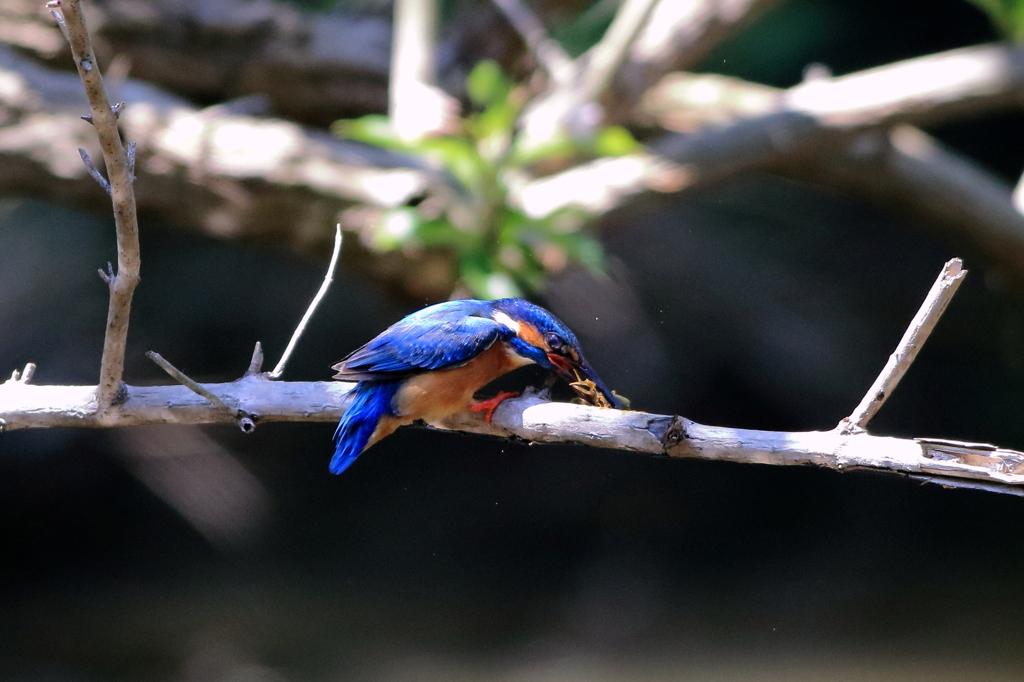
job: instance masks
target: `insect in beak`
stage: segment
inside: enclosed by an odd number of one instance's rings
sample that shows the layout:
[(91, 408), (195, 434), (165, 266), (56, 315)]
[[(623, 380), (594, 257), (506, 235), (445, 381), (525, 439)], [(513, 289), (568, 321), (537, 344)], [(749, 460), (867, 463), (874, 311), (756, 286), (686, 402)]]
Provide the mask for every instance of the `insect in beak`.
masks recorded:
[(556, 373), (567, 382), (584, 402), (599, 407), (609, 407), (617, 409), (626, 409), (621, 399), (610, 390), (584, 360), (576, 362), (566, 357), (548, 352), (547, 357), (554, 368)]

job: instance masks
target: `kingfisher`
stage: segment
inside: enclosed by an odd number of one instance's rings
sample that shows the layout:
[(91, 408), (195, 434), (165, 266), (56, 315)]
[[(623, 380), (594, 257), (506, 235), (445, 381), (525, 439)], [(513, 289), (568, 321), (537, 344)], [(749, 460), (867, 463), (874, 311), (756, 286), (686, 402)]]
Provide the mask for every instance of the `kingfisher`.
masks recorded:
[(465, 409), (484, 412), (487, 423), (501, 401), (519, 394), (503, 392), (488, 400), (473, 402), (474, 394), (495, 379), (519, 367), (536, 363), (571, 383), (583, 381), (593, 393), (599, 393), (612, 408), (624, 408), (618, 396), (610, 391), (584, 358), (577, 339), (570, 329), (547, 310), (523, 299), (507, 298), (498, 300), (456, 300), (433, 305), (406, 316), (335, 365), (335, 379), (358, 382), (334, 436), (336, 447), (330, 466), (331, 473), (340, 474), (350, 466), (362, 452), (403, 425), (419, 420), (434, 423)]

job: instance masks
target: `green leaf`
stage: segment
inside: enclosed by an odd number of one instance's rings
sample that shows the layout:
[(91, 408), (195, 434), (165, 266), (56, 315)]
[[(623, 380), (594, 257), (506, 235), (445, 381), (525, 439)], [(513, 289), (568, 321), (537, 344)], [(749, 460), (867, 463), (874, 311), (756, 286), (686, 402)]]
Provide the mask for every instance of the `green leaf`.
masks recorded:
[(496, 159), (502, 154), (511, 142), (514, 128), (518, 119), (518, 107), (514, 106), (509, 100), (488, 107), (471, 121), (471, 131), (477, 142), (482, 157), (489, 159)]
[(642, 146), (632, 135), (628, 130), (621, 126), (609, 126), (599, 132), (595, 140), (595, 151), (597, 155), (602, 157), (615, 156), (623, 156), (641, 151)]
[(478, 63), (472, 70), (467, 78), (466, 86), (469, 98), (477, 107), (485, 107), (494, 105), (505, 101), (512, 88), (512, 83), (503, 73), (499, 65), (494, 60), (485, 60)]
[(457, 180), (470, 191), (479, 192), (480, 181), (487, 169), (476, 148), (471, 142), (465, 139), (448, 136), (442, 137), (427, 137), (415, 144), (413, 151), (427, 159), (441, 164), (448, 169)]
[(475, 247), (478, 241), (477, 235), (457, 229), (451, 222), (445, 219), (421, 221), (416, 231), (415, 235), (419, 242), (427, 247), (450, 247), (462, 252)]
[(993, 23), (1006, 37), (1018, 42), (1024, 41), (1024, 0), (968, 0), (985, 12)]
[(389, 118), (383, 115), (373, 114), (354, 119), (336, 121), (332, 126), (332, 130), (336, 135), (357, 140), (385, 148), (404, 151), (410, 151), (410, 145), (398, 137), (391, 127)]

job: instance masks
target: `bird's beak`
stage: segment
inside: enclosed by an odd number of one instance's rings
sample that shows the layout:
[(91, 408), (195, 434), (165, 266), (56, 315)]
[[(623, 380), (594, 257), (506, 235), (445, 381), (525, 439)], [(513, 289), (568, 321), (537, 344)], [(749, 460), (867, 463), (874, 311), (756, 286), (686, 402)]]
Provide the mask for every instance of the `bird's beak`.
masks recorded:
[[(614, 409), (625, 409), (621, 400), (612, 393), (597, 374), (581, 355), (577, 363), (565, 357), (550, 352), (547, 356), (557, 374), (571, 385), (588, 381), (592, 382), (594, 386)], [(582, 397), (583, 394), (578, 391)]]

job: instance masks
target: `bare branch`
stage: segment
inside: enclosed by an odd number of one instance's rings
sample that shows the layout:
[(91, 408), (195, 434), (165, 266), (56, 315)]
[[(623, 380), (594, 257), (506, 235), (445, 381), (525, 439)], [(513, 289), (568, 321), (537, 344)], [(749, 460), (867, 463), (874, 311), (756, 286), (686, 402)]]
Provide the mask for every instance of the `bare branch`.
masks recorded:
[(868, 423), (890, 396), (909, 367), (916, 358), (918, 352), (925, 342), (968, 272), (962, 268), (962, 259), (955, 258), (946, 263), (899, 343), (879, 375), (852, 414), (841, 422), (837, 428), (844, 432), (864, 431)]
[(542, 23), (521, 0), (492, 0), (520, 36), (535, 59), (555, 81), (564, 82), (570, 78), (574, 68), (573, 61), (557, 42), (551, 39)]
[[(564, 403), (550, 403), (531, 391), (520, 398), (506, 401), (495, 411), (491, 425), (480, 416), (468, 412), (449, 419), (442, 426), (447, 429), (541, 442), (568, 442), (661, 455), (777, 465), (816, 465), (841, 471), (863, 469), (923, 476), (936, 483), (1018, 494), (1024, 491), (1024, 454), (990, 445), (926, 439), (911, 440), (840, 432), (769, 432), (706, 426), (675, 416), (611, 410)], [(65, 426), (93, 427), (164, 423), (187, 424), (232, 423), (232, 415), (184, 386), (128, 387), (128, 400), (105, 422), (95, 417), (95, 386), (41, 386), (9, 382), (0, 385), (0, 421), (6, 429)], [(262, 423), (275, 421), (334, 422), (341, 418), (352, 384), (340, 382), (270, 382), (256, 375), (233, 382), (202, 386), (239, 405)]]
[(336, 228), (333, 252), (323, 282), (296, 328), (281, 358), (273, 371), (268, 374), (269, 378), (276, 379), (282, 375), (286, 364), (299, 339), (304, 332), (308, 323), (317, 307), (332, 283), (335, 269), (341, 251), (342, 241), (342, 233), (340, 223)]
[[(99, 138), (109, 179), (111, 197), (113, 202), (117, 242), (117, 273), (109, 283), (110, 299), (101, 365), (97, 408), (102, 414), (114, 404), (121, 387), (131, 301), (134, 290), (139, 280), (139, 268), (140, 262), (136, 208), (131, 175), (125, 150), (121, 142), (117, 121), (120, 110), (112, 108), (106, 94), (80, 5), (78, 0), (56, 0), (48, 5), (53, 9), (58, 7), (66, 25), (72, 53), (92, 111), (92, 123)], [(82, 151), (84, 161), (88, 156)]]
[[(639, 155), (600, 160), (534, 181), (518, 181), (512, 189), (513, 201), (534, 218), (573, 205), (595, 212), (604, 212), (642, 191), (677, 191), (717, 181), (743, 171), (761, 169), (858, 193), (886, 210), (912, 214), (916, 222), (943, 235), (956, 234), (958, 249), (966, 243), (1000, 268), (1004, 280), (1024, 289), (1024, 217), (1012, 204), (1009, 188), (987, 171), (947, 149), (920, 131), (901, 124), (888, 131), (881, 129), (903, 119), (935, 120), (960, 112), (959, 95), (972, 102), (971, 107), (998, 106), (1024, 98), (1024, 49), (988, 46), (935, 55), (845, 77), (807, 83), (786, 92), (717, 75), (671, 74), (643, 98), (643, 115), (665, 127), (687, 133), (666, 138), (660, 148), (665, 156)], [(881, 91), (870, 96), (874, 106), (861, 105), (850, 117), (843, 117), (827, 97), (791, 97), (792, 93), (825, 86), (844, 101), (863, 102), (844, 90), (854, 86), (859, 95), (870, 94), (874, 82)], [(983, 80), (973, 84), (956, 72), (948, 89), (944, 71), (959, 64)], [(803, 101), (804, 112), (787, 109), (789, 100)], [(809, 116), (810, 102), (821, 106), (821, 117)], [(892, 93), (905, 92), (906, 100), (892, 99)], [(902, 80), (926, 80), (927, 86)]]
[(1009, 187), (999, 178), (915, 128), (900, 126), (890, 131), (869, 131), (854, 139), (844, 154), (809, 157), (798, 162), (771, 165), (772, 171), (801, 181), (829, 186), (855, 195), (933, 235), (958, 250), (967, 249), (993, 266), (990, 273), (1015, 290), (1024, 290), (1024, 217), (1013, 205)]
[[(292, 1), (206, 0), (199, 2), (169, 2), (165, 0), (95, 1), (89, 8), (94, 40), (102, 64), (118, 55), (130, 59), (133, 76), (193, 101), (217, 102), (259, 93), (272, 102), (272, 110), (289, 119), (321, 128), (339, 120), (388, 110), (388, 82), (393, 20), (380, 10), (392, 3), (327, 3), (315, 12), (304, 11)], [(449, 4), (454, 11), (437, 43), (438, 82), (458, 88), (464, 80), (465, 65), (504, 53), (514, 60), (523, 47), (498, 10), (485, 2)], [(36, 60), (51, 62), (61, 54), (64, 43), (57, 26), (35, 7), (46, 0), (10, 0), (0, 3), (0, 34), (22, 54), (32, 54)], [(591, 4), (592, 0), (525, 0), (540, 17), (571, 14)]]
[[(658, 145), (658, 153), (675, 162), (686, 165), (693, 182), (763, 165), (780, 157), (793, 157), (839, 150), (857, 133), (872, 128), (907, 123), (931, 123), (1018, 103), (1024, 96), (1024, 48), (990, 45), (966, 48), (909, 60), (836, 78), (814, 79), (770, 97), (765, 86), (750, 86), (758, 91), (742, 112), (734, 108), (739, 119), (723, 127), (706, 128), (693, 135), (672, 135)], [(713, 76), (695, 77), (674, 73), (645, 98), (647, 109), (669, 114), (669, 109), (709, 109), (729, 105), (728, 97), (735, 97), (742, 81)], [(699, 87), (701, 106), (693, 100)]]
[[(868, 436), (862, 428), (883, 400), (873, 396), (876, 389), (890, 393), (965, 274), (957, 258), (947, 265), (873, 391), (871, 407), (859, 410), (844, 424), (829, 432), (775, 433), (704, 426), (678, 417), (547, 402), (546, 392), (528, 391), (519, 399), (502, 402), (487, 422), (469, 412), (451, 417), (439, 426), (463, 431), (524, 438), (534, 441), (579, 442), (595, 446), (678, 456), (773, 464), (815, 464), (837, 469), (866, 468), (921, 476), (940, 482), (955, 480), (957, 485), (988, 490), (1011, 488), (1024, 494), (1024, 454), (989, 445), (934, 439), (906, 440)], [(153, 351), (146, 354), (193, 393), (184, 395), (179, 387), (128, 387), (120, 409), (106, 416), (93, 409), (98, 396), (90, 386), (34, 386), (15, 377), (0, 386), (0, 426), (6, 429), (64, 426), (121, 426), (159, 422), (190, 424), (238, 420), (244, 431), (253, 429), (256, 421), (318, 421), (339, 419), (345, 406), (345, 396), (355, 384), (336, 382), (271, 382), (257, 372), (262, 353), (258, 343), (248, 372), (236, 382), (204, 386), (194, 382)], [(228, 408), (225, 399), (240, 407)]]

